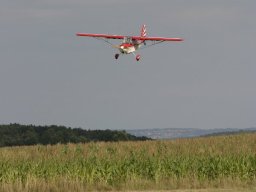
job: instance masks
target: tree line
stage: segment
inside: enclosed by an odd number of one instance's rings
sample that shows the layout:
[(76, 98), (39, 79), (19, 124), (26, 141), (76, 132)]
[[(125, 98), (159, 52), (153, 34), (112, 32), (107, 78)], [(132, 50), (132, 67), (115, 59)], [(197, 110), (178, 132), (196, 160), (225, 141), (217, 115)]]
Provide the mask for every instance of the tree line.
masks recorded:
[(137, 137), (133, 135), (129, 134), (125, 131), (109, 130), (110, 129), (104, 130), (86, 130), (79, 128), (75, 128), (73, 129), (69, 127), (52, 125), (50, 126), (21, 125), (19, 124), (10, 124), (8, 125), (0, 125), (0, 147), (9, 146), (15, 146), (30, 145), (43, 144), (43, 145), (60, 143), (64, 144), (69, 143), (83, 143), (95, 141), (133, 141), (150, 140), (146, 137)]

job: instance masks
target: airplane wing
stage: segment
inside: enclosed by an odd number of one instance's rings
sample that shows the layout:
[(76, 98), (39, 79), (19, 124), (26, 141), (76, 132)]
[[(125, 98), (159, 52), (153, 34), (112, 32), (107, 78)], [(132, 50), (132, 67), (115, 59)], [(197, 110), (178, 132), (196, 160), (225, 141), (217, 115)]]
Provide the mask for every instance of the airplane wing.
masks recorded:
[[(78, 33), (75, 35), (80, 36), (87, 37), (91, 37), (95, 38), (99, 40), (102, 40), (107, 43), (114, 47), (118, 47), (117, 46), (113, 44), (108, 40), (113, 39), (123, 39), (127, 37), (129, 37), (133, 40), (138, 41), (140, 41), (140, 44), (144, 44), (144, 48), (161, 43), (165, 42), (166, 41), (183, 41), (183, 39), (179, 38), (175, 38), (157, 37), (152, 37), (134, 36), (127, 36), (117, 35), (101, 34), (83, 33)], [(153, 42), (149, 45), (146, 45), (145, 41), (149, 41)]]
[[(183, 41), (183, 39), (179, 38), (174, 38), (158, 37), (149, 37), (135, 36), (130, 37), (134, 40), (149, 41)], [(98, 38), (115, 39), (123, 39), (127, 36), (117, 35), (100, 34), (81, 33), (77, 33), (76, 35), (78, 36), (82, 36)]]
[(131, 38), (135, 40), (148, 41), (162, 41), (160, 42), (167, 41), (183, 41), (183, 39), (181, 38), (173, 38), (159, 37), (146, 37), (134, 36)]
[(126, 36), (116, 35), (101, 34), (94, 34), (80, 33), (75, 34), (78, 36), (92, 37), (97, 38), (115, 39), (122, 39)]

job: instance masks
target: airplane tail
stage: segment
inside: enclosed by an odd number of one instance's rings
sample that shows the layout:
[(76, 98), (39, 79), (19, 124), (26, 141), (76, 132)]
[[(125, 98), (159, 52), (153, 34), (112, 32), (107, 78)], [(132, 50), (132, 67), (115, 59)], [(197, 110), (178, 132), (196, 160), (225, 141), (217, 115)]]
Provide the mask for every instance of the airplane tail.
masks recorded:
[(146, 25), (144, 24), (141, 29), (141, 37), (146, 37), (147, 33), (146, 30)]
[[(146, 37), (147, 36), (146, 25), (144, 24), (141, 29), (141, 37)], [(146, 44), (145, 40), (142, 40), (141, 42), (140, 40), (140, 44), (144, 43), (145, 46)]]

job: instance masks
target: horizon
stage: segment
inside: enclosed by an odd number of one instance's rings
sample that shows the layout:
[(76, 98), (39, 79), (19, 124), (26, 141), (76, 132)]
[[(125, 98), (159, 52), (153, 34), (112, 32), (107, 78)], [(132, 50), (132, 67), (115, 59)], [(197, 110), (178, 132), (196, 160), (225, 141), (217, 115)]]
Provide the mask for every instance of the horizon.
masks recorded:
[(31, 126), (29, 125), (36, 126), (44, 126), (48, 127), (52, 126), (63, 127), (74, 129), (78, 128), (82, 129), (93, 130), (113, 130), (122, 131), (122, 130), (126, 131), (145, 130), (155, 130), (160, 129), (158, 130), (171, 129), (187, 129), (204, 130), (218, 130), (233, 129), (237, 130), (250, 129), (256, 129), (256, 127), (244, 127), (240, 128), (236, 127), (232, 127), (212, 128), (205, 128), (187, 127), (181, 127), (177, 128), (173, 127), (157, 128), (130, 128), (126, 129), (118, 128), (119, 129), (105, 128), (93, 129), (86, 127), (72, 127), (64, 125), (50, 124), (39, 125), (37, 124), (23, 124), (15, 122), (16, 123), (0, 124), (1, 127), (1, 125), (5, 126), (12, 125)]

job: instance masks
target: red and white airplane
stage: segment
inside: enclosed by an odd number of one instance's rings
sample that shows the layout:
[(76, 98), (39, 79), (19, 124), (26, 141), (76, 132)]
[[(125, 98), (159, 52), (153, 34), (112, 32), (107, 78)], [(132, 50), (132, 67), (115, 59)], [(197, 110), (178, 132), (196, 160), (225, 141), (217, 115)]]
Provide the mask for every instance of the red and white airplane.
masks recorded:
[[(147, 37), (146, 27), (144, 24), (141, 29), (141, 33), (140, 36), (128, 36), (118, 35), (98, 34), (78, 33), (75, 35), (80, 36), (91, 37), (95, 38), (99, 40), (102, 40), (111, 45), (119, 50), (121, 54), (128, 54), (132, 53), (135, 57), (138, 62), (140, 60), (140, 56), (139, 54), (135, 55), (135, 51), (136, 51), (143, 46), (145, 47), (150, 46), (161, 43), (167, 41), (182, 41), (184, 40), (180, 38), (176, 38), (156, 37)], [(121, 39), (124, 41), (119, 45), (115, 45), (110, 42), (110, 39)], [(120, 53), (116, 53), (118, 54), (115, 54), (115, 59), (118, 59)], [(145, 43), (148, 41), (152, 42), (148, 45)]]

